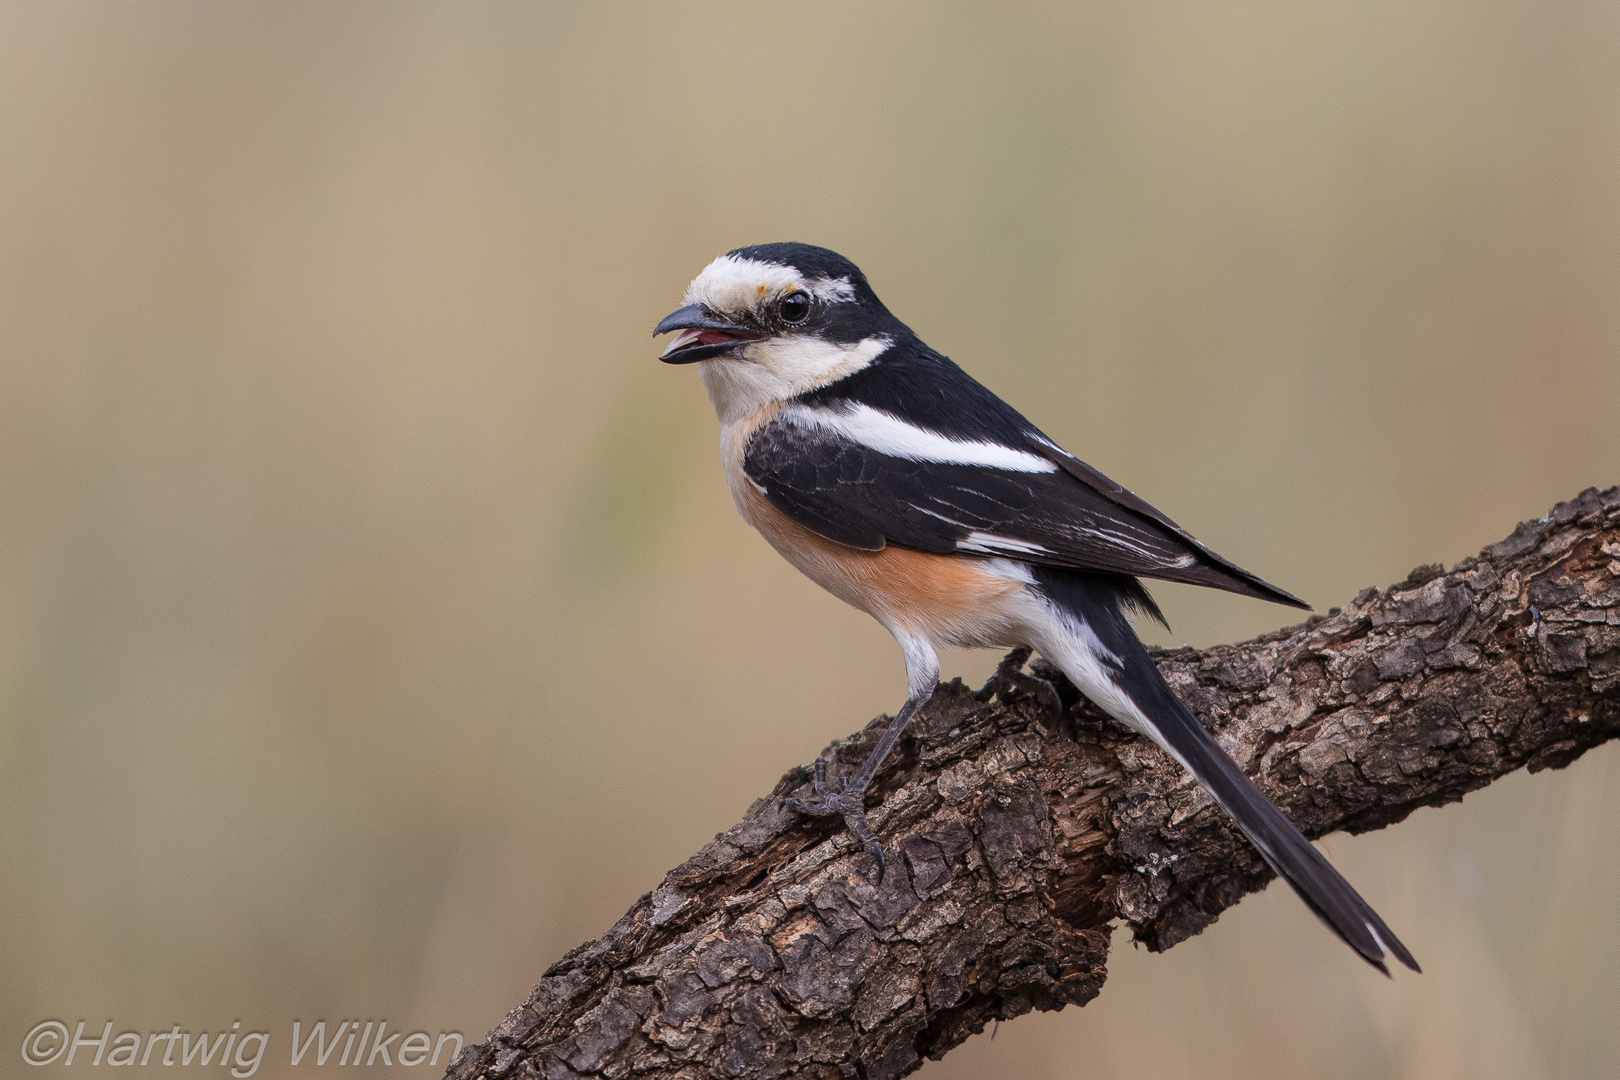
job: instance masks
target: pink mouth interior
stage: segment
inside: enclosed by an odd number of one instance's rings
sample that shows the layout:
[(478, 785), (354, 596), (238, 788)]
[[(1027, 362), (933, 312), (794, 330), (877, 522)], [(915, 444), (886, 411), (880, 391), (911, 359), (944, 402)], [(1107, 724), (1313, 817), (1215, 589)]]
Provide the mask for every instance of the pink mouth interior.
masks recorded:
[(719, 344), (739, 340), (738, 336), (720, 330), (710, 329), (695, 330), (696, 340), (705, 345)]
[(747, 339), (743, 335), (730, 333), (722, 330), (707, 328), (682, 329), (671, 341), (663, 355), (669, 355), (679, 350), (690, 346), (699, 345), (705, 346), (728, 343)]

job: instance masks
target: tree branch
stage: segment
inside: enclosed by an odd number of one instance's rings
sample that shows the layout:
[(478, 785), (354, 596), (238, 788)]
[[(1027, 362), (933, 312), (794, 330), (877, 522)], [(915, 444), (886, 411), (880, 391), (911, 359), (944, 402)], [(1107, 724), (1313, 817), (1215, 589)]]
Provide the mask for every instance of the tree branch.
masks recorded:
[[(957, 681), (942, 686), (881, 774), (871, 821), (890, 854), (887, 880), (873, 884), (873, 864), (838, 822), (806, 821), (779, 809), (781, 796), (807, 793), (808, 769), (796, 767), (735, 826), (671, 872), (602, 938), (578, 947), (550, 968), (527, 1001), (451, 1066), (449, 1077), (728, 1076), (898, 1077), (959, 1044), (993, 1020), (1090, 1001), (1102, 988), (1112, 920), (1122, 919), (1149, 948), (1160, 951), (1196, 933), (1272, 876), (1256, 853), (1189, 777), (1154, 746), (1105, 720), (1058, 673), (1017, 650), (976, 694)], [(1165, 676), (1234, 757), (1309, 836), (1383, 828), (1421, 807), (1448, 803), (1516, 769), (1561, 767), (1620, 732), (1620, 490), (1587, 491), (1456, 567), (1422, 566), (1390, 590), (1365, 589), (1349, 607), (1240, 645), (1158, 652)], [(884, 717), (836, 747), (840, 766), (853, 769), (882, 729)]]

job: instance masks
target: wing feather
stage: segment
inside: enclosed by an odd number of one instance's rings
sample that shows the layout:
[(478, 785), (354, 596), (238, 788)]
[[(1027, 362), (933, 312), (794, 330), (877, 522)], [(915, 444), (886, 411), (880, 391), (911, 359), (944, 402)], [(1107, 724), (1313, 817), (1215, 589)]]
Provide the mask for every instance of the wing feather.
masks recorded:
[(802, 525), (835, 542), (873, 551), (890, 544), (927, 552), (1007, 557), (1037, 564), (1201, 584), (1301, 606), (1301, 602), (1214, 554), (1165, 516), (1034, 432), (1026, 444), (1055, 462), (1052, 471), (1012, 471), (979, 464), (902, 458), (864, 445), (830, 427), (786, 414), (756, 430), (744, 451), (744, 472), (775, 507)]

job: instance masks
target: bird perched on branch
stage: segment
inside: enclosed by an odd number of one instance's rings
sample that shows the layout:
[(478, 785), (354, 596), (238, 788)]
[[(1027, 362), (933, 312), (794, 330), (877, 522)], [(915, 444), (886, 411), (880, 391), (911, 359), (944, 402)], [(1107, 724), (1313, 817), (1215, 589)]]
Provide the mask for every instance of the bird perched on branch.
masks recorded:
[(828, 591), (876, 618), (902, 646), (910, 695), (864, 763), (851, 776), (828, 783), (825, 758), (817, 762), (812, 796), (787, 805), (810, 816), (838, 815), (883, 868), (882, 847), (866, 821), (864, 796), (878, 769), (938, 683), (938, 648), (1032, 646), (1109, 715), (1155, 742), (1192, 774), (1301, 898), (1362, 957), (1387, 974), (1386, 953), (1416, 971), (1415, 960), (1382, 920), (1220, 747), (1163, 679), (1128, 619), (1133, 612), (1164, 620), (1138, 577), (1205, 585), (1301, 608), (1309, 605), (1216, 554), (1149, 504), (1057, 446), (1023, 416), (921, 340), (885, 308), (855, 264), (829, 250), (796, 242), (740, 248), (714, 260), (691, 282), (682, 307), (657, 324), (654, 335), (675, 334), (660, 358), (670, 364), (695, 363), (720, 419), (722, 458), (732, 496), (742, 516), (788, 561)]

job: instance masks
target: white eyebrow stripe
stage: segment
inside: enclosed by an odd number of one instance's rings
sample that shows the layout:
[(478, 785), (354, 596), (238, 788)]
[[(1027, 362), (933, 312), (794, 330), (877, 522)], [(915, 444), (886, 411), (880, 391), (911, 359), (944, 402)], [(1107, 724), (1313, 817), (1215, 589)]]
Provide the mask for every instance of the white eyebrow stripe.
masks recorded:
[(916, 426), (890, 413), (862, 404), (851, 404), (835, 409), (794, 404), (782, 409), (782, 417), (793, 422), (830, 431), (877, 452), (913, 461), (980, 466), (1016, 472), (1035, 473), (1056, 472), (1058, 466), (1050, 460), (1022, 450), (991, 442), (953, 439), (938, 432)]
[(803, 289), (825, 304), (854, 301), (855, 290), (849, 278), (808, 278), (792, 267), (761, 260), (725, 255), (712, 261), (689, 285), (684, 300), (686, 304), (701, 303), (716, 311), (741, 312), (755, 309), (763, 298), (774, 297), (796, 289)]
[(828, 303), (852, 302), (855, 298), (855, 290), (848, 277), (838, 278), (810, 278), (805, 280), (805, 286), (816, 298)]

